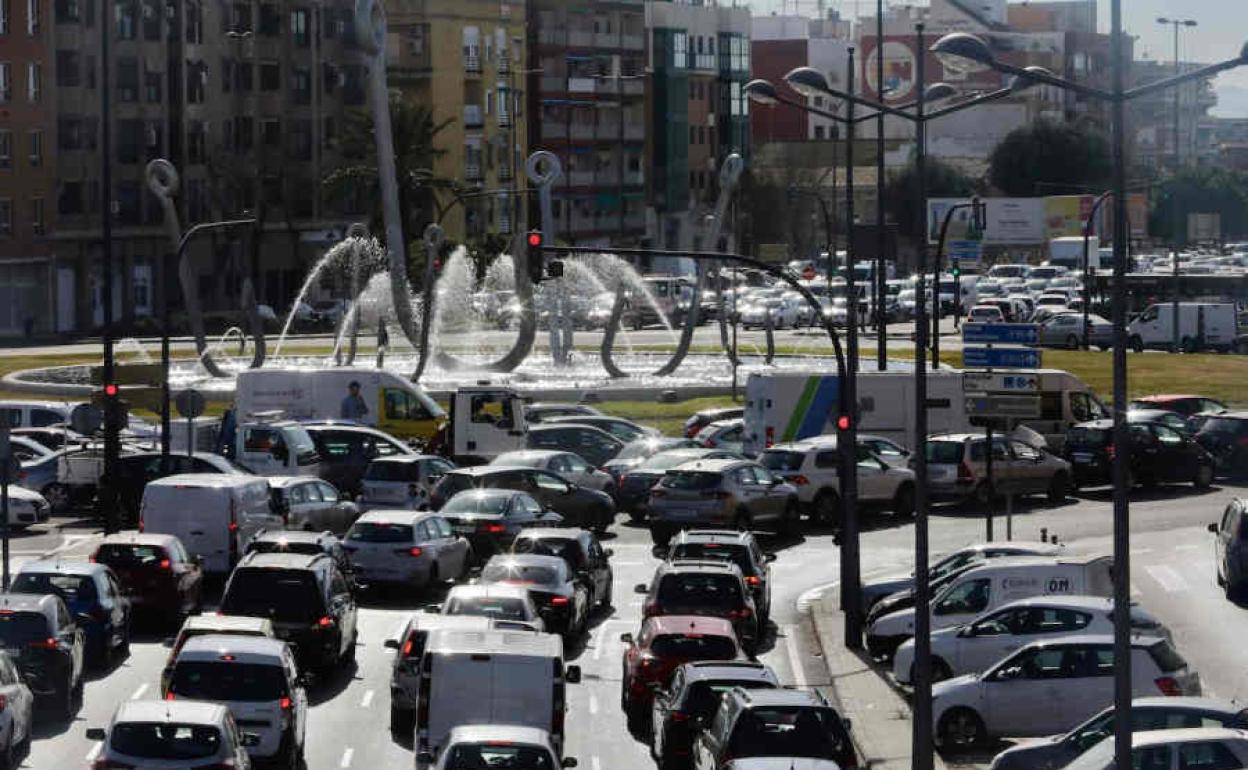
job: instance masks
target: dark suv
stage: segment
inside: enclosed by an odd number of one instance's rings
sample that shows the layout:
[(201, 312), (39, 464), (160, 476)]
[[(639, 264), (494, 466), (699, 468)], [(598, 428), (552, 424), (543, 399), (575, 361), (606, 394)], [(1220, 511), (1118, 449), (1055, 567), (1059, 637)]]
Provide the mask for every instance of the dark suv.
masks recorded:
[[(1130, 440), (1129, 466), (1132, 481), (1148, 485), (1163, 483), (1190, 483), (1199, 488), (1209, 487), (1214, 478), (1214, 460), (1204, 448), (1190, 437), (1167, 425), (1155, 422), (1133, 422), (1128, 425)], [(1098, 420), (1072, 426), (1067, 432), (1063, 453), (1069, 463), (1075, 485), (1088, 486), (1111, 483), (1114, 452), (1112, 420)]]
[(1214, 457), (1219, 473), (1235, 478), (1242, 478), (1248, 475), (1248, 412), (1228, 412), (1205, 420), (1196, 436), (1196, 440)]
[(615, 503), (609, 495), (571, 483), (554, 473), (536, 468), (497, 466), (478, 466), (458, 469), (446, 473), (433, 489), (431, 504), (435, 511), (457, 493), (466, 489), (481, 488), (511, 489), (528, 493), (541, 504), (562, 516), (565, 523), (603, 533), (615, 518)]
[(856, 754), (846, 723), (820, 692), (810, 690), (768, 689), (746, 689), (737, 687), (726, 693), (709, 727), (701, 731), (693, 743), (693, 763), (695, 770), (715, 770), (753, 757), (785, 757), (784, 764), (796, 763), (799, 758), (830, 760), (843, 770), (855, 770), (858, 766)]
[(752, 596), (746, 588), (740, 569), (733, 563), (721, 560), (706, 559), (665, 562), (657, 568), (652, 582), (648, 587), (644, 582), (635, 586), (635, 591), (646, 596), (643, 608), (643, 617), (674, 615), (694, 616), (699, 615), (718, 617), (729, 620), (743, 648), (752, 655), (756, 651), (762, 630)]
[(323, 554), (311, 555), (286, 552), (282, 553), (250, 553), (238, 564), (227, 582), (220, 606), (220, 613), (271, 619), (277, 637), (293, 646), (301, 670), (317, 669), (327, 674), (336, 667), (349, 667), (355, 658), (357, 635), (357, 605), (348, 581), (330, 556)]
[(735, 564), (740, 570), (746, 585), (749, 589), (759, 614), (759, 625), (764, 628), (769, 618), (771, 603), (771, 564), (776, 558), (775, 554), (764, 552), (753, 533), (748, 531), (716, 530), (686, 531), (678, 534), (667, 547), (655, 546), (655, 555), (668, 561), (689, 560), (724, 560)]
[(38, 701), (51, 707), (60, 717), (68, 719), (72, 716), (75, 703), (82, 695), (85, 641), (84, 633), (70, 614), (64, 602), (55, 594), (0, 594), (0, 642), (14, 659), (23, 679)]

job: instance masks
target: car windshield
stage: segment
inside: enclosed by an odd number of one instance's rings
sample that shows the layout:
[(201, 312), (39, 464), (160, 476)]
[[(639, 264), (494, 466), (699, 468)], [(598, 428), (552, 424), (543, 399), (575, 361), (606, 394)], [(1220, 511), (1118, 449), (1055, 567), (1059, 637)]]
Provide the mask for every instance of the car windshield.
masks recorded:
[(370, 463), (363, 478), (368, 481), (393, 482), (419, 482), (419, 464), (414, 462), (389, 462), (375, 461)]
[(1067, 444), (1071, 446), (1090, 447), (1102, 447), (1110, 444), (1111, 432), (1100, 428), (1074, 427), (1069, 430), (1067, 437)]
[(486, 770), (494, 768), (522, 768), (526, 770), (554, 770), (558, 767), (554, 762), (549, 750), (542, 747), (527, 745), (518, 745), (508, 741), (493, 741), (479, 744), (457, 744), (453, 746), (443, 767), (447, 770)]
[[(1110, 736), (1102, 740), (1093, 747), (1080, 755), (1066, 766), (1065, 770), (1104, 770), (1113, 763), (1114, 755), (1114, 738)], [(1135, 750), (1132, 754), (1138, 754), (1139, 750)]]
[(656, 656), (662, 658), (690, 660), (733, 660), (737, 654), (736, 646), (729, 637), (692, 633), (690, 634), (667, 634), (656, 637), (650, 644), (651, 652)]
[(504, 562), (488, 562), (482, 573), (482, 581), (488, 583), (500, 582), (513, 584), (550, 586), (557, 585), (562, 582), (560, 570), (547, 566), (521, 565)]
[(961, 461), (963, 452), (963, 443), (954, 441), (928, 441), (925, 445), (926, 460), (930, 464), (957, 464)]
[(660, 585), (657, 598), (661, 605), (687, 606), (702, 608), (732, 609), (739, 606), (742, 601), (739, 578), (731, 574), (697, 572), (693, 573), (665, 575)]
[(324, 603), (314, 575), (310, 571), (264, 568), (236, 569), (228, 584), (221, 603), (222, 614), (269, 618), (277, 622), (313, 622), (324, 614)]
[(222, 740), (221, 732), (214, 726), (165, 723), (146, 723), (133, 722), (114, 724), (110, 736), (110, 747), (115, 752), (133, 757), (161, 760), (188, 760), (212, 757), (219, 751)]
[(1186, 668), (1186, 662), (1170, 642), (1162, 640), (1148, 648), (1150, 655), (1161, 671), (1167, 673), (1176, 671)]
[(468, 597), (456, 597), (450, 600), (447, 609), (448, 615), (479, 616), (511, 620), (525, 621), (529, 619), (525, 603), (520, 598), (484, 596), (472, 596)]
[(776, 686), (770, 682), (750, 680), (744, 681), (734, 680), (724, 681), (702, 681), (691, 684), (681, 710), (694, 716), (711, 717), (721, 701), (722, 694), (735, 688), (752, 689), (770, 689)]
[(14, 578), (11, 589), (12, 593), (37, 594), (57, 594), (68, 604), (91, 602), (98, 598), (93, 578), (89, 576), (48, 573), (23, 573)]
[(505, 495), (490, 495), (470, 492), (466, 492), (457, 495), (447, 502), (440, 511), (443, 514), (471, 513), (480, 514), (502, 515), (508, 507), (509, 497)]
[(19, 647), (32, 641), (48, 638), (51, 634), (45, 616), (39, 613), (31, 612), (19, 612), (4, 610), (0, 612), (0, 646)]
[(410, 525), (379, 522), (356, 522), (347, 533), (347, 540), (353, 542), (378, 543), (407, 543), (413, 540), (413, 529)]
[(801, 468), (805, 456), (802, 452), (778, 450), (767, 450), (761, 456), (758, 461), (765, 467), (773, 471), (796, 471)]
[(840, 759), (843, 749), (840, 729), (831, 710), (803, 707), (761, 707), (750, 709), (738, 719), (729, 742), (728, 755), (733, 758), (778, 756)]
[(161, 561), (169, 558), (164, 549), (153, 545), (123, 544), (102, 544), (94, 556), (95, 561), (115, 568), (122, 567), (154, 567), (159, 565)]
[(674, 560), (679, 559), (719, 559), (732, 562), (737, 565), (744, 575), (754, 574), (754, 568), (751, 562), (748, 548), (740, 544), (708, 543), (691, 542), (687, 543), (679, 543), (673, 547), (670, 558)]
[(223, 702), (228, 701), (255, 702), (264, 701), (276, 701), (289, 695), (284, 670), (279, 665), (253, 664), (222, 660), (218, 661), (179, 661), (175, 663), (169, 691), (180, 698)]
[(694, 471), (668, 471), (661, 482), (661, 486), (672, 489), (683, 490), (703, 490), (712, 489), (721, 483), (721, 476), (717, 473)]
[(980, 558), (979, 553), (972, 551), (965, 551), (950, 555), (931, 568), (929, 575), (929, 580), (939, 580), (961, 569), (972, 561)]

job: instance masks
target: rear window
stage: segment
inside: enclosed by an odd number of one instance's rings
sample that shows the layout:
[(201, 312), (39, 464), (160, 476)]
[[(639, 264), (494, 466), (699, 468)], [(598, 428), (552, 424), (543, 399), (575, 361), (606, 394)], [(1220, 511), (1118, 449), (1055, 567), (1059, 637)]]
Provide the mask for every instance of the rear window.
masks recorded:
[(221, 661), (177, 661), (175, 665), (169, 690), (178, 697), (212, 701), (240, 701), (247, 702), (276, 701), (289, 695), (284, 671), (280, 666)]
[(375, 462), (369, 464), (364, 476), (365, 480), (371, 481), (394, 482), (419, 482), (419, 467), (417, 463), (409, 462)]
[(1162, 672), (1168, 673), (1186, 668), (1187, 663), (1170, 642), (1162, 640), (1148, 648), (1149, 654)]
[(164, 549), (153, 545), (123, 544), (103, 544), (97, 551), (94, 557), (94, 561), (113, 567), (135, 567), (158, 566), (162, 560), (169, 558)]
[(730, 660), (735, 658), (737, 654), (736, 646), (730, 638), (712, 635), (690, 634), (686, 635), (660, 635), (651, 642), (651, 653), (662, 658), (676, 658), (688, 660)]
[(844, 731), (834, 713), (824, 709), (795, 707), (763, 707), (750, 709), (747, 716), (738, 719), (729, 742), (729, 755), (735, 757), (798, 756), (840, 760), (843, 750)]
[(926, 461), (930, 464), (959, 464), (962, 459), (964, 446), (961, 442), (951, 441), (928, 441), (925, 446)]
[(639, 465), (638, 469), (642, 470), (661, 471), (665, 471), (690, 460), (695, 458), (692, 455), (681, 452), (660, 452)]
[(303, 541), (291, 542), (276, 540), (257, 540), (248, 545), (247, 553), (288, 553), (310, 555), (316, 555), (324, 552), (320, 545), (314, 542)]
[(772, 689), (775, 685), (765, 681), (752, 681), (728, 680), (726, 681), (704, 681), (695, 683), (690, 686), (682, 710), (693, 715), (711, 717), (721, 700), (722, 694), (738, 687), (745, 689)]
[(513, 552), (519, 554), (529, 554), (553, 556), (561, 558), (574, 569), (579, 569), (584, 563), (584, 555), (579, 543), (573, 540), (550, 537), (532, 538), (520, 537), (513, 543)]
[(28, 612), (0, 611), (0, 642), (7, 646), (20, 646), (32, 641), (44, 639), (51, 636), (45, 616), (40, 613)]
[(118, 723), (111, 729), (110, 744), (114, 752), (145, 759), (168, 760), (189, 760), (213, 757), (220, 748), (222, 737), (218, 729), (211, 726), (162, 723)]
[(485, 768), (526, 768), (526, 770), (553, 770), (557, 767), (548, 749), (535, 746), (517, 745), (508, 741), (500, 741), (477, 744), (458, 744), (453, 747), (444, 766), (447, 770), (481, 770)]
[(228, 584), (221, 603), (222, 614), (267, 618), (280, 622), (313, 622), (324, 614), (324, 602), (314, 575), (308, 571), (265, 568), (236, 569)]
[(526, 585), (531, 584), (550, 586), (560, 583), (560, 572), (552, 567), (538, 566), (520, 566), (498, 563), (487, 564), (482, 573), (482, 581), (488, 583), (497, 582)]
[(1081, 427), (1073, 427), (1068, 431), (1067, 440), (1068, 445), (1084, 447), (1104, 447), (1110, 443), (1111, 432), (1105, 429)]
[(372, 522), (356, 522), (351, 528), (347, 535), (347, 540), (353, 542), (384, 543), (410, 543), (413, 539), (413, 528), (409, 525)]
[(759, 461), (763, 466), (773, 471), (796, 471), (800, 469), (806, 456), (800, 452), (777, 450), (769, 450), (762, 454)]
[(728, 608), (739, 606), (742, 601), (740, 582), (734, 575), (706, 573), (693, 573), (691, 574), (668, 575), (663, 578), (658, 591), (658, 601), (662, 604), (685, 606)]
[(704, 490), (716, 488), (721, 482), (722, 477), (717, 473), (713, 473), (697, 471), (668, 471), (661, 482), (661, 486), (672, 489), (685, 490)]
[(707, 543), (695, 543), (680, 543), (673, 547), (670, 557), (672, 560), (681, 559), (717, 559), (731, 562), (737, 565), (744, 575), (750, 575), (755, 571), (750, 559), (747, 547), (737, 544)]
[(57, 594), (68, 604), (96, 601), (97, 594), (93, 578), (88, 576), (41, 573), (22, 573), (13, 580), (11, 591), (15, 593), (32, 594)]
[(462, 494), (458, 494), (449, 500), (441, 510), (443, 514), (469, 513), (497, 515), (504, 514), (511, 498), (507, 495), (469, 492)]
[(479, 616), (512, 620), (525, 621), (529, 619), (524, 602), (520, 599), (507, 597), (458, 597), (451, 600), (448, 606), (448, 615)]

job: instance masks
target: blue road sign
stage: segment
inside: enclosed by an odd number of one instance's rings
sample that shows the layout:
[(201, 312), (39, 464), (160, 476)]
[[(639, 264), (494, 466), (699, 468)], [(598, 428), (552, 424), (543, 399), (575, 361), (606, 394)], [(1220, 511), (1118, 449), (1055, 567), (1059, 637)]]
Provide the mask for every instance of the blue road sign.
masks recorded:
[(963, 347), (963, 366), (969, 368), (1039, 368), (1041, 364), (1041, 355), (1039, 350), (1019, 348), (991, 348)]
[(965, 323), (962, 327), (963, 343), (1012, 344), (1039, 344), (1039, 326), (1035, 324), (980, 323)]
[(947, 244), (947, 251), (951, 260), (958, 262), (964, 265), (976, 265), (981, 261), (982, 253), (982, 240), (950, 240)]

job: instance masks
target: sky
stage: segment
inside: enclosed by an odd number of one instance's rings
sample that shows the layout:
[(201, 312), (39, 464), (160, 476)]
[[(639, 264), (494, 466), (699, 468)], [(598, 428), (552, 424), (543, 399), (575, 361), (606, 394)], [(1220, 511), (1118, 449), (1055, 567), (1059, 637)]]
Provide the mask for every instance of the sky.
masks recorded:
[[(1173, 57), (1173, 39), (1171, 27), (1156, 23), (1158, 16), (1196, 20), (1198, 26), (1181, 30), (1180, 54), (1183, 60), (1218, 61), (1234, 57), (1248, 39), (1248, 0), (1122, 0), (1124, 27), (1128, 33), (1136, 37), (1136, 57), (1171, 61)], [(1211, 113), (1218, 116), (1248, 118), (1248, 65), (1220, 76), (1214, 83), (1220, 103)], [(865, 16), (873, 15), (876, 3), (872, 0), (825, 0), (825, 6), (840, 11), (844, 17), (853, 18), (858, 7)], [(793, 13), (794, 0), (749, 0), (745, 3), (754, 9), (755, 13), (764, 14), (785, 9)], [(1110, 20), (1110, 0), (1098, 0), (1098, 22), (1102, 31), (1108, 31)], [(799, 0), (800, 11), (806, 15), (813, 15), (817, 9), (816, 0)], [(924, 5), (926, 0), (915, 0), (906, 4)], [(891, 0), (886, 0), (886, 5), (901, 4)]]

